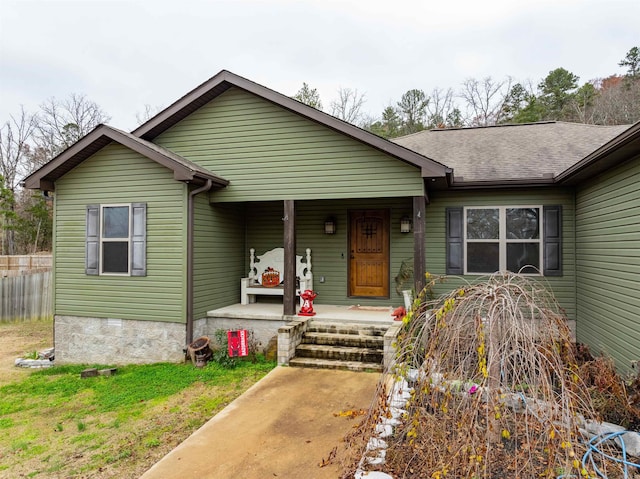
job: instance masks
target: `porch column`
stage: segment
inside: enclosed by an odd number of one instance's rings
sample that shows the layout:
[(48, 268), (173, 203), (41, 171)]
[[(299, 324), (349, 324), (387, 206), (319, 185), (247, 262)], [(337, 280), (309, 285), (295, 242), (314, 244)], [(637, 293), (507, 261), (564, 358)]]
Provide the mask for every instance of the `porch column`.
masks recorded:
[(413, 224), (414, 246), (414, 263), (413, 267), (414, 277), (414, 284), (416, 295), (421, 292), (425, 285), (426, 262), (425, 253), (425, 217), (426, 201), (425, 196), (415, 196), (413, 199)]
[(296, 315), (296, 310), (296, 239), (295, 216), (295, 204), (294, 200), (284, 200), (284, 278), (283, 315)]

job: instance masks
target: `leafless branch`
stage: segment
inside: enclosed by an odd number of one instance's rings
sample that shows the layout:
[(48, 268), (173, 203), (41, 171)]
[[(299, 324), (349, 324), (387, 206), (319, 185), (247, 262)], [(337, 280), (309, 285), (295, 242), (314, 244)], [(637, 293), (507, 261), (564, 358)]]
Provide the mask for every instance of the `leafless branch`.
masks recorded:
[(502, 117), (503, 108), (513, 81), (509, 76), (500, 81), (495, 80), (491, 77), (485, 77), (482, 81), (472, 78), (467, 79), (463, 84), (459, 95), (467, 103), (468, 118), (469, 126), (485, 126), (494, 125), (500, 122)]
[(361, 109), (366, 100), (365, 99), (365, 94), (360, 94), (357, 89), (353, 90), (349, 88), (339, 88), (338, 93), (338, 99), (333, 101), (331, 104), (331, 114), (336, 117), (353, 124), (358, 124), (363, 119)]

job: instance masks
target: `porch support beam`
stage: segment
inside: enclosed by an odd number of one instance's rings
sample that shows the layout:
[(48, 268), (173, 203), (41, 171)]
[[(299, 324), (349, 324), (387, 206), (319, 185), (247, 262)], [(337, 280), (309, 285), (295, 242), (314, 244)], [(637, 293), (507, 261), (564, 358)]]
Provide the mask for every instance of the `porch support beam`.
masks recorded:
[(283, 314), (292, 316), (296, 314), (296, 238), (295, 215), (295, 200), (284, 200), (284, 215), (283, 219), (284, 225), (284, 284), (283, 307)]
[(417, 295), (421, 292), (425, 285), (426, 262), (425, 251), (425, 218), (426, 200), (425, 196), (415, 196), (413, 199), (413, 224), (414, 246), (414, 266), (413, 264), (415, 294)]

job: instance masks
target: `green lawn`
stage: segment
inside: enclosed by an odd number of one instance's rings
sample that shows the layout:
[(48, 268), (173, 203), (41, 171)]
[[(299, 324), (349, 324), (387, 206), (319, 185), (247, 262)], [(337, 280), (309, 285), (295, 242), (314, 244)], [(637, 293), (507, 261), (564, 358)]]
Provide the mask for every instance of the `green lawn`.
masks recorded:
[[(163, 364), (120, 366), (114, 376), (102, 376), (80, 379), (80, 372), (90, 366), (61, 366), (35, 372), (20, 380), (0, 387), (0, 477), (99, 477), (135, 478), (274, 367), (275, 363), (263, 361), (242, 361), (232, 368), (225, 368), (214, 362), (199, 370), (190, 364)], [(104, 369), (109, 366), (91, 366)]]

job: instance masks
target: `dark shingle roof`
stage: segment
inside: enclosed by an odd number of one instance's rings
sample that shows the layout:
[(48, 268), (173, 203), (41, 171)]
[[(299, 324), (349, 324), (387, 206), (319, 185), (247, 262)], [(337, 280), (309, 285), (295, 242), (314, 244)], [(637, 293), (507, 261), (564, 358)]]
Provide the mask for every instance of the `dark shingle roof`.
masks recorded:
[(391, 140), (398, 144), (404, 146), (444, 164), (454, 170), (454, 184), (464, 183), (514, 181), (552, 182), (555, 177), (622, 132), (629, 128), (629, 125), (603, 126), (561, 122), (541, 122), (537, 123), (474, 128), (428, 130)]

